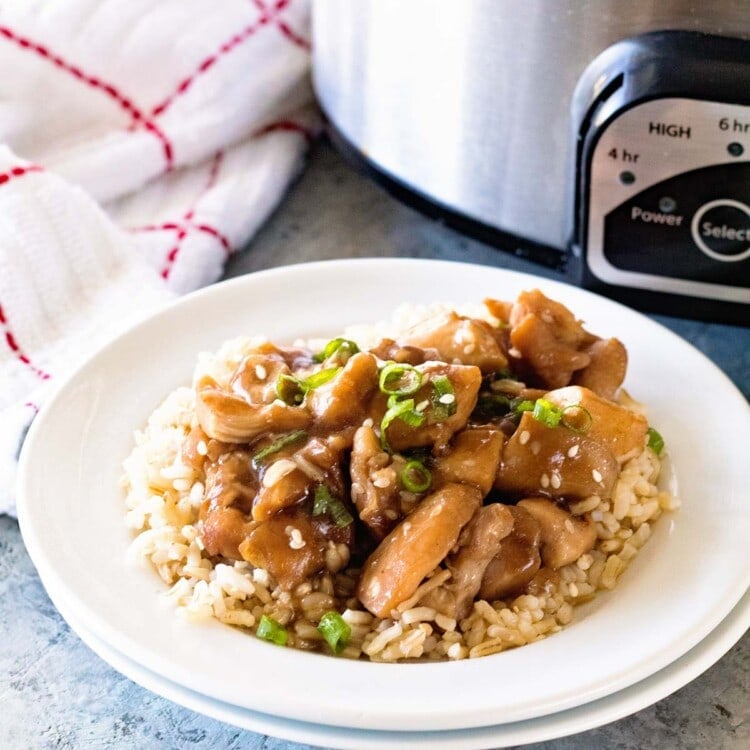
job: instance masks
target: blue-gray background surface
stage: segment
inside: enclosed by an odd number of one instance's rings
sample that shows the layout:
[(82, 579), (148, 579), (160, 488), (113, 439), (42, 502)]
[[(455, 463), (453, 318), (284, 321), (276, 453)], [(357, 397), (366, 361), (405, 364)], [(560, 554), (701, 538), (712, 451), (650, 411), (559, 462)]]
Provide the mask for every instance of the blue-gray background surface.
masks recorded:
[[(149, 748), (301, 750), (304, 746), (240, 730), (182, 708), (135, 685), (95, 656), (66, 625), (47, 597), (26, 552), (15, 520), (0, 516), (0, 750), (61, 749), (144, 750)], [(374, 185), (352, 172), (326, 142), (315, 145), (308, 169), (279, 210), (246, 251), (232, 260), (226, 275), (234, 276), (275, 266), (331, 258), (376, 256), (437, 258), (482, 263), (540, 274), (539, 268), (465, 238), (395, 202)], [(658, 748), (747, 750), (750, 746), (750, 639), (747, 635), (711, 669), (675, 694), (633, 716), (583, 734), (532, 746), (538, 750), (639, 749)], [(750, 329), (652, 316), (694, 344), (723, 369), (746, 396), (750, 398)], [(696, 394), (696, 412), (711, 405), (700, 401), (706, 394)]]

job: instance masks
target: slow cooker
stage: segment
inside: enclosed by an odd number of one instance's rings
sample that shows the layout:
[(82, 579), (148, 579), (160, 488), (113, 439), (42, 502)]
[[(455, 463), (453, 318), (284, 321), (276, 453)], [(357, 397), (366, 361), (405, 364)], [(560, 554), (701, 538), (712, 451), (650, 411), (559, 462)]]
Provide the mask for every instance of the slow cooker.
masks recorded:
[(313, 12), (314, 83), (335, 140), (344, 152), (399, 196), (468, 234), (566, 273), (570, 280), (639, 307), (750, 325), (750, 3), (740, 0), (714, 0), (702, 3), (679, 0), (408, 0), (315, 0)]

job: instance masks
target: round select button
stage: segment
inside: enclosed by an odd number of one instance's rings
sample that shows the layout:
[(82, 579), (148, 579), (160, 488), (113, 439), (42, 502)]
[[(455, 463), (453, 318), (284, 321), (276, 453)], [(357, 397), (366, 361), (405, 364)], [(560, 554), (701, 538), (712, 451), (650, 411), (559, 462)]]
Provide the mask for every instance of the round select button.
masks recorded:
[(705, 204), (694, 215), (691, 225), (692, 236), (695, 243), (702, 252), (713, 259), (724, 262), (738, 262), (750, 257), (750, 207), (734, 199), (718, 199)]

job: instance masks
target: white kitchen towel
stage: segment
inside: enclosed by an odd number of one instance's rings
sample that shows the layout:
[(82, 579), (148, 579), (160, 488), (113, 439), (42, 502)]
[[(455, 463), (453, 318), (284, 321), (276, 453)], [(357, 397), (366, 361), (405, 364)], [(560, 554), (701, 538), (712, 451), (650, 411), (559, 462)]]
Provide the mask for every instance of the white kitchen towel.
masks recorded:
[(0, 164), (0, 512), (13, 512), (16, 455), (26, 430), (53, 385), (108, 339), (174, 296), (217, 280), (230, 253), (245, 244), (269, 215), (300, 168), (305, 151), (319, 125), (309, 81), (308, 0), (6, 0), (0, 4)]

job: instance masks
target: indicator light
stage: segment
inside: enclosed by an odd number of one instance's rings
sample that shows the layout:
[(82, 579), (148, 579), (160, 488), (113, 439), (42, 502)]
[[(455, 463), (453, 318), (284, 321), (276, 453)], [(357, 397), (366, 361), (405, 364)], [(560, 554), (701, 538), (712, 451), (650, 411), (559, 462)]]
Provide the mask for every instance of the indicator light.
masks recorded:
[(728, 153), (732, 156), (737, 157), (741, 156), (744, 152), (744, 148), (741, 143), (736, 142), (732, 142), (728, 144), (727, 149)]

